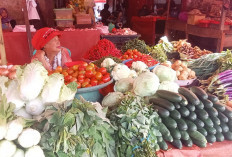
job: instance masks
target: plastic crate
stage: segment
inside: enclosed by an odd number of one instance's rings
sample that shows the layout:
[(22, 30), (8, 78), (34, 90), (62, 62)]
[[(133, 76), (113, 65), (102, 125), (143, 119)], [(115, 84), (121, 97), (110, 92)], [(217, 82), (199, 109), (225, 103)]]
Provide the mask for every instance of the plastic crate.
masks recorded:
[(55, 19), (57, 26), (62, 27), (73, 27), (73, 19)]
[(199, 24), (199, 20), (201, 20), (205, 18), (205, 15), (204, 14), (200, 15), (188, 14), (188, 17), (187, 24), (194, 25), (195, 25)]
[(89, 14), (78, 14), (74, 15), (76, 16), (76, 24), (92, 24), (91, 17)]
[(56, 16), (56, 19), (72, 19), (73, 17), (73, 13), (72, 15), (73, 11), (72, 8), (62, 8), (60, 9), (54, 9), (54, 12)]

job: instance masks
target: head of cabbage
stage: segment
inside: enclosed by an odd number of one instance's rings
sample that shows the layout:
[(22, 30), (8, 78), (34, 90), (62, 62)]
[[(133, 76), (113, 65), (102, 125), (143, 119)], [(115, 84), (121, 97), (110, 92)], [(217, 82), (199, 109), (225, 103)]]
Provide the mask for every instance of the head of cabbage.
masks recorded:
[(157, 75), (160, 81), (160, 82), (167, 81), (172, 81), (172, 82), (176, 80), (177, 80), (176, 73), (176, 71), (175, 71), (171, 68), (161, 65), (159, 65), (157, 66), (151, 71)]

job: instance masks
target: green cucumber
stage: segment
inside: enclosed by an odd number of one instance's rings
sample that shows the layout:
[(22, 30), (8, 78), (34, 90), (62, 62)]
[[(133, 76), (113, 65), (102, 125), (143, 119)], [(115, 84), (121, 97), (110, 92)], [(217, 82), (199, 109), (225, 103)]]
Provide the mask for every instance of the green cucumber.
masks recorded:
[(181, 94), (179, 95), (183, 98), (182, 99), (180, 103), (180, 105), (185, 106), (188, 104), (188, 100), (182, 95)]
[(180, 139), (181, 137), (180, 131), (176, 128), (177, 129), (170, 128), (169, 131), (170, 129), (171, 136), (175, 139)]
[(189, 114), (188, 119), (191, 119), (189, 120), (193, 121), (197, 119), (197, 116), (195, 112), (190, 111), (190, 116)]
[(218, 131), (215, 135), (217, 142), (221, 142), (225, 140), (225, 138), (223, 134), (219, 132)]
[(182, 143), (187, 147), (192, 147), (193, 143), (190, 137), (188, 140), (182, 140)]
[(188, 131), (196, 131), (197, 129), (197, 127), (192, 121), (185, 119), (185, 121), (188, 127)]
[(167, 125), (162, 124), (164, 123), (159, 123), (158, 126), (158, 128), (160, 132), (163, 136), (167, 136), (171, 135), (170, 132), (166, 126)]
[(210, 117), (214, 124), (216, 125), (220, 125), (221, 122), (219, 118), (217, 117)]
[(190, 130), (189, 135), (191, 138), (194, 144), (195, 144), (200, 147), (206, 147), (207, 141), (204, 135), (202, 134), (198, 131), (191, 131)]
[(185, 107), (183, 106), (179, 109), (177, 110), (180, 112), (181, 116), (186, 117), (188, 117), (190, 113), (188, 109)]
[(210, 117), (217, 117), (218, 115), (218, 111), (213, 107), (209, 107), (211, 108), (205, 108), (205, 109), (208, 113)]
[(204, 122), (205, 126), (211, 127), (215, 126), (214, 125), (213, 121), (209, 118), (201, 120)]
[(176, 122), (179, 130), (184, 131), (185, 131), (189, 128), (188, 127), (186, 123), (183, 119), (177, 119)]
[(174, 139), (173, 142), (171, 142), (173, 146), (179, 149), (182, 149), (183, 146), (181, 140), (178, 139)]
[(164, 99), (168, 100), (172, 102), (177, 102), (177, 103), (181, 102), (182, 98), (178, 93), (173, 92), (165, 90), (157, 90), (156, 93), (158, 96)]
[(161, 136), (157, 136), (157, 142), (161, 142), (164, 141), (163, 137)]
[(221, 126), (217, 125), (214, 125), (214, 129), (215, 128), (217, 132), (222, 132), (222, 130)]
[(170, 111), (172, 111), (176, 108), (175, 107), (172, 102), (169, 101), (165, 99), (161, 98), (152, 98), (148, 101), (153, 104), (153, 106), (157, 105)]
[(198, 118), (202, 120), (205, 119), (209, 118), (209, 116), (207, 112), (203, 109), (196, 109), (195, 112), (197, 114)]
[(201, 99), (201, 101), (204, 105), (204, 108), (209, 108), (213, 107), (213, 104), (210, 100), (206, 99)]
[(223, 134), (224, 133), (229, 131), (229, 128), (227, 124), (223, 122), (222, 121), (220, 125), (222, 129)]
[(224, 112), (226, 108), (223, 104), (218, 101), (219, 102), (214, 102), (213, 105), (214, 109), (215, 108), (220, 112)]
[(197, 128), (203, 128), (205, 124), (204, 123), (203, 121), (197, 118), (198, 119), (196, 119), (193, 121), (195, 125), (196, 123)]
[(208, 133), (205, 128), (199, 128), (198, 131), (206, 137), (208, 134)]
[(180, 115), (179, 111), (177, 111), (176, 109), (172, 111), (170, 111), (170, 117), (171, 117), (176, 120), (176, 119), (180, 119), (181, 117), (181, 113)]
[(179, 109), (181, 107), (179, 103), (173, 103), (176, 109)]
[(180, 87), (178, 90), (179, 93), (185, 97), (188, 101), (190, 103), (194, 105), (199, 105), (200, 101), (196, 95), (191, 91), (188, 89), (184, 87)]
[(205, 128), (208, 134), (216, 134), (217, 132), (215, 128), (211, 127), (206, 127), (205, 125)]
[(162, 117), (169, 117), (170, 113), (170, 112), (162, 107), (155, 105), (153, 105), (153, 108), (158, 111), (159, 116)]
[(232, 132), (229, 131), (224, 133), (223, 134), (226, 140), (232, 141)]
[(225, 111), (223, 111), (223, 114), (229, 118), (232, 119), (232, 112), (231, 107), (230, 109), (227, 105)]
[(189, 104), (186, 106), (188, 110), (193, 112), (193, 110), (194, 112), (196, 107), (194, 105), (190, 104)]
[(186, 131), (180, 131), (182, 141), (183, 140), (188, 140), (190, 138), (188, 132)]
[(162, 119), (164, 124), (168, 127), (167, 128), (171, 129), (169, 128), (175, 128), (173, 129), (177, 128), (177, 124), (175, 120), (169, 117), (164, 118)]
[(227, 123), (229, 121), (228, 117), (227, 117), (221, 112), (219, 112), (218, 117), (219, 118), (221, 122)]
[(215, 135), (210, 134), (206, 136), (206, 137), (208, 143), (212, 143), (216, 142), (216, 138)]
[(160, 142), (158, 142), (158, 146), (159, 144), (160, 149), (164, 150), (168, 150), (168, 146), (166, 142), (164, 141)]
[(163, 138), (164, 140), (169, 142), (173, 142), (173, 137), (170, 135), (166, 136), (163, 136)]
[(204, 109), (204, 104), (200, 101), (199, 105), (196, 106), (196, 109)]
[(218, 97), (212, 94), (208, 93), (207, 92), (208, 96), (208, 99), (212, 102), (214, 103), (219, 101)]
[(208, 99), (208, 94), (201, 88), (196, 86), (192, 86), (190, 89), (198, 98), (203, 99)]

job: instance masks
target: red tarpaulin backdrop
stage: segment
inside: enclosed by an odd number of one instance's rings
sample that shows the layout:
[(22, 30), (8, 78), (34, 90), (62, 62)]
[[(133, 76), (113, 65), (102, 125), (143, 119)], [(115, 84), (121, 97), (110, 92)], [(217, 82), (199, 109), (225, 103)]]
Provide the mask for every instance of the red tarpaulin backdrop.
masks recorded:
[(96, 4), (97, 3), (106, 3), (106, 0), (94, 0)]

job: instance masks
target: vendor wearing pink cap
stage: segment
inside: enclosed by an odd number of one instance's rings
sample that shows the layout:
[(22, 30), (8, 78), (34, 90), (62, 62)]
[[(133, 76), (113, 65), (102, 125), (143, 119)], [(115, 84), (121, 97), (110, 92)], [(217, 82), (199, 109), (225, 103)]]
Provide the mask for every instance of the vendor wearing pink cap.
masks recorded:
[(35, 35), (33, 36), (32, 43), (33, 46), (36, 50), (36, 54), (33, 56), (32, 61), (37, 60), (41, 62), (42, 62), (43, 66), (49, 71), (51, 71), (57, 68), (57, 66), (61, 66), (61, 67), (65, 66), (66, 61), (67, 62), (71, 62), (72, 61), (69, 54), (68, 50), (65, 48), (61, 47), (59, 38), (61, 35), (61, 34), (58, 30), (51, 28), (46, 27), (37, 31)]

